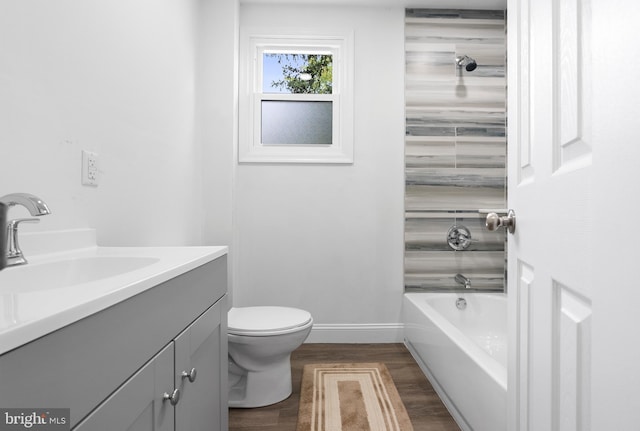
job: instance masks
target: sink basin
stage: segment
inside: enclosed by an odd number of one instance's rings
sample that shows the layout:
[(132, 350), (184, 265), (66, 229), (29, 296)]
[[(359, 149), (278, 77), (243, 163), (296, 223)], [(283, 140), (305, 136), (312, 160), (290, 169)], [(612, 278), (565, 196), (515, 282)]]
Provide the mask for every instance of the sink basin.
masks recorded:
[(0, 270), (0, 355), (71, 324), (129, 299), (143, 292), (227, 254), (227, 246), (131, 247), (105, 247), (96, 245), (96, 232), (92, 229), (73, 229), (59, 231), (24, 233), (20, 240), (22, 248), (29, 262), (25, 265), (10, 267)]
[(0, 294), (27, 293), (48, 290), (96, 281), (143, 268), (159, 261), (159, 259), (151, 257), (123, 256), (90, 256), (92, 257), (72, 258), (48, 263), (34, 264), (7, 268), (0, 273)]

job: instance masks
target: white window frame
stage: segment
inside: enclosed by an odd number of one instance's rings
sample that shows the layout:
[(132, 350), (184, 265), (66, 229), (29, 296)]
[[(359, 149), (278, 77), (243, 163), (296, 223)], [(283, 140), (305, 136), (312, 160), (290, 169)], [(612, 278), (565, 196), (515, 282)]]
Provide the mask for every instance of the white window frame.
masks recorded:
[[(240, 88), (239, 149), (238, 156), (241, 163), (353, 163), (353, 36), (349, 33), (338, 35), (310, 35), (307, 30), (306, 34), (297, 33), (277, 36), (253, 33), (243, 38), (241, 45), (241, 59)], [(331, 101), (333, 110), (332, 125), (332, 141), (331, 145), (303, 144), (264, 145), (261, 141), (262, 132), (261, 105), (265, 101)], [(303, 94), (263, 93), (263, 56), (267, 53), (332, 54), (332, 94)]]

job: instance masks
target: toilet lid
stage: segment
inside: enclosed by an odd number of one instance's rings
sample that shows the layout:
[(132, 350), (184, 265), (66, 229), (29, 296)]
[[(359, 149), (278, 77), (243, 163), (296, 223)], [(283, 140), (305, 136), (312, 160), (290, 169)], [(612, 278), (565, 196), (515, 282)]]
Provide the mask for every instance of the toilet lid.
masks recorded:
[(270, 306), (258, 306), (254, 307), (235, 307), (230, 310), (228, 314), (228, 331), (230, 334), (243, 335), (268, 335), (279, 332), (285, 331), (304, 326), (311, 322), (312, 318), (309, 312), (294, 308)]

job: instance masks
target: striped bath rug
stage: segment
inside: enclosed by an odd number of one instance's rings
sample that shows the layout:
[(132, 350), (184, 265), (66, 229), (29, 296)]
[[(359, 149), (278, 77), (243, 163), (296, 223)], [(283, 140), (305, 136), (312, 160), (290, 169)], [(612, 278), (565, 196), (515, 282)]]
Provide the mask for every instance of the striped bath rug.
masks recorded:
[(413, 431), (409, 417), (386, 366), (382, 363), (351, 363), (337, 364), (311, 364), (304, 366), (297, 431)]

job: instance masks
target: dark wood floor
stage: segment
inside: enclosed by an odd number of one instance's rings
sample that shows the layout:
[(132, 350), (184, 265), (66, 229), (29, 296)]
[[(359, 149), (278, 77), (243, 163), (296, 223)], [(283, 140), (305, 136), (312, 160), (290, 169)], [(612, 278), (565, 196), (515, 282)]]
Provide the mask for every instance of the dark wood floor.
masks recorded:
[(311, 363), (352, 362), (384, 362), (389, 370), (411, 420), (415, 431), (459, 431), (458, 427), (405, 346), (401, 344), (304, 344), (293, 353), (291, 357), (293, 392), (289, 398), (279, 403), (266, 407), (251, 409), (229, 409), (229, 431), (296, 431), (298, 408), (303, 365)]

